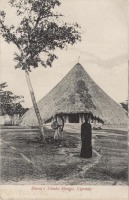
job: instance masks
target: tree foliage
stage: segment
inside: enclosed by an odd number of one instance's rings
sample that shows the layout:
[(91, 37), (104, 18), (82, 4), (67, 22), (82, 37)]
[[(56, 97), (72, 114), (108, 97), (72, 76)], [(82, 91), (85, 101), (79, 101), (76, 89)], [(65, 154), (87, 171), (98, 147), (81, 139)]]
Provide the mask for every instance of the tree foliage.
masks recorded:
[(0, 84), (0, 103), (1, 115), (3, 115), (7, 114), (11, 116), (13, 116), (15, 114), (19, 114), (21, 117), (28, 109), (29, 108), (24, 108), (21, 103), (23, 102), (23, 98), (25, 97), (21, 96), (15, 95), (10, 91), (6, 90), (3, 90), (7, 87), (7, 83), (5, 82)]
[(44, 67), (50, 66), (51, 67), (54, 60), (58, 58), (54, 51), (57, 49), (62, 49), (67, 48), (69, 44), (72, 45), (81, 39), (80, 35), (77, 29), (80, 28), (77, 23), (73, 24), (64, 23), (60, 20), (63, 16), (56, 11), (56, 7), (58, 7), (62, 4), (57, 0), (9, 0), (9, 4), (16, 9), (16, 13), (20, 20), (19, 24), (15, 25), (13, 24), (9, 26), (7, 25), (5, 20), (6, 14), (4, 11), (0, 11), (0, 33), (6, 42), (15, 44), (19, 50), (14, 54), (14, 59), (17, 63), (16, 68), (20, 68), (25, 71), (26, 77), (34, 108), (38, 120), (40, 131), (40, 138), (45, 141), (43, 124), (38, 107), (36, 102), (34, 93), (32, 85), (30, 80), (29, 73), (32, 69), (38, 67), (40, 64)]
[[(20, 68), (24, 70), (31, 71), (32, 66), (35, 68), (39, 66), (39, 64), (45, 67), (50, 66), (51, 68), (53, 60), (58, 58), (56, 54), (55, 56), (54, 50), (58, 48), (60, 49), (67, 48), (68, 44), (73, 45), (76, 41), (81, 40), (80, 33), (76, 30), (80, 28), (77, 23), (73, 24), (64, 23), (60, 20), (63, 16), (54, 10), (54, 9), (62, 4), (57, 0), (10, 0), (9, 2), (11, 6), (16, 8), (17, 14), (20, 18), (20, 22), (16, 28), (14, 25), (8, 26), (5, 23), (6, 12), (2, 11), (0, 13), (0, 32), (3, 37), (8, 43), (12, 43), (16, 45), (19, 50), (19, 52), (15, 54), (14, 60), (18, 62), (17, 63), (16, 68)], [(44, 53), (42, 54), (43, 59), (42, 60), (40, 53)]]
[(127, 111), (128, 111), (128, 100), (124, 101), (126, 102), (122, 102), (120, 103), (123, 108)]

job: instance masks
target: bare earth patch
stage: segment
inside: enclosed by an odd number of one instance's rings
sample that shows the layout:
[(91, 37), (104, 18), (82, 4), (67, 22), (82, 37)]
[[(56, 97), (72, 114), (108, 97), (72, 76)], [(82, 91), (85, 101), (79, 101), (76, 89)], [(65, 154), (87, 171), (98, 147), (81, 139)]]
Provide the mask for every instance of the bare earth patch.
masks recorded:
[(127, 184), (127, 165), (128, 158), (127, 145), (127, 134), (125, 131), (111, 130), (99, 130), (93, 131), (93, 157), (90, 159), (83, 159), (79, 157), (81, 145), (80, 137), (80, 133), (64, 133), (64, 138), (61, 140), (53, 140), (53, 131), (46, 129), (46, 137), (47, 143), (45, 144), (39, 142), (38, 137), (38, 131), (32, 130), (20, 130), (15, 129), (12, 131), (4, 129), (1, 133), (1, 180), (2, 184), (59, 184), (74, 185), (78, 184), (85, 185), (90, 184), (105, 185), (116, 185)]

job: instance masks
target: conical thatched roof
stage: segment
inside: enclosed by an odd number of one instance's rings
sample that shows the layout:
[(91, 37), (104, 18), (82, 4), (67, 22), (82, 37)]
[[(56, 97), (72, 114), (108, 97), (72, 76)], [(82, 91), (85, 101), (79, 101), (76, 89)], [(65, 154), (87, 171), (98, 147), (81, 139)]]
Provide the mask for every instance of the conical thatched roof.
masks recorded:
[[(59, 113), (79, 113), (92, 112), (94, 116), (101, 118), (105, 123), (106, 124), (126, 124), (127, 122), (127, 118), (126, 113), (123, 108), (104, 92), (91, 78), (80, 64), (78, 62), (72, 69), (50, 92), (38, 102), (38, 106), (43, 120), (46, 121), (51, 118), (54, 114)], [(35, 113), (33, 107), (28, 111), (26, 112), (22, 120), (21, 125), (30, 126), (34, 126), (38, 125), (38, 124)]]

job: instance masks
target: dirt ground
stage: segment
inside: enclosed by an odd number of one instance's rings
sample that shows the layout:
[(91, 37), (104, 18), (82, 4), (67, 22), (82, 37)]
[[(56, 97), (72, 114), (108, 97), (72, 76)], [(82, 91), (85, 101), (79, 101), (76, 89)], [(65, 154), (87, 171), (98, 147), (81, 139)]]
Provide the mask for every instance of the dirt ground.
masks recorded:
[(1, 145), (1, 184), (37, 184), (50, 185), (54, 184), (61, 185), (65, 184), (66, 185), (123, 185), (127, 184), (128, 174), (128, 156), (127, 133), (126, 131), (118, 130), (110, 130), (106, 129), (102, 130), (93, 130), (93, 157), (89, 159), (80, 158), (79, 156), (81, 147), (80, 134), (79, 132), (64, 132), (64, 140), (53, 140), (53, 131), (46, 128), (46, 139), (48, 143), (44, 144), (38, 141), (38, 130), (28, 129), (2, 129), (1, 134), (0, 147)]

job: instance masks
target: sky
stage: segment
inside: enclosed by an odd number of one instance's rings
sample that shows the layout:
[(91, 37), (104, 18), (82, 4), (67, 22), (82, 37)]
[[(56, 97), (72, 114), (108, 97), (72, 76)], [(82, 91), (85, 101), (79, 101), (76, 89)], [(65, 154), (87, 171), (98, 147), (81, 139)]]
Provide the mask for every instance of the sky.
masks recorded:
[[(79, 61), (84, 68), (95, 82), (111, 97), (118, 103), (125, 101), (128, 95), (128, 24), (128, 0), (61, 0), (61, 5), (59, 8), (60, 13), (64, 14), (63, 21), (77, 23), (81, 26), (80, 32), (81, 30), (82, 41), (73, 46), (69, 46), (68, 50), (57, 50), (56, 52), (58, 59), (53, 62), (52, 68), (46, 68), (40, 67), (33, 70), (30, 74), (30, 76), (35, 93), (36, 99), (38, 101), (50, 91), (75, 65)], [(0, 71), (2, 72), (0, 76), (0, 82), (8, 82), (8, 89), (18, 95), (23, 95), (25, 100), (24, 106), (31, 107), (32, 104), (28, 88), (25, 77), (24, 71), (18, 69), (14, 69), (15, 63), (13, 59), (14, 54), (17, 50), (15, 46), (7, 44), (1, 37), (0, 46)], [(8, 0), (0, 0), (0, 6), (1, 10), (5, 10), (7, 14), (7, 17), (6, 21), (10, 24), (17, 22), (18, 20), (13, 9), (9, 7)]]

